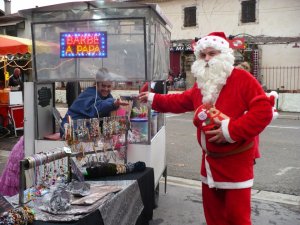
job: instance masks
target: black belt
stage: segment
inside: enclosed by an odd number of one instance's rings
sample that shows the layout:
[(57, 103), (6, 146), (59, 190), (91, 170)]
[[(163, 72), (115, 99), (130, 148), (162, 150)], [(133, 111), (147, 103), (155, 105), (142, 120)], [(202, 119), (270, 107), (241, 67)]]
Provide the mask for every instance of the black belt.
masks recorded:
[(238, 147), (238, 148), (231, 151), (225, 152), (214, 152), (206, 150), (204, 150), (207, 155), (214, 158), (220, 158), (233, 155), (240, 153), (241, 153), (248, 150), (253, 147), (254, 143), (254, 141), (252, 141), (246, 145)]

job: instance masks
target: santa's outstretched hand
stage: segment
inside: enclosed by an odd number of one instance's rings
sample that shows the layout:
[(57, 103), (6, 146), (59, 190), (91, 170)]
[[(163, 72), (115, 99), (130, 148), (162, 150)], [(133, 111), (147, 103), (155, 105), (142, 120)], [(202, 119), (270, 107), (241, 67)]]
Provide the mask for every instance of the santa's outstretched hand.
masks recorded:
[(116, 99), (114, 103), (115, 106), (118, 107), (123, 106), (127, 106), (130, 104), (126, 101), (123, 101), (119, 99)]
[(147, 103), (148, 99), (149, 92), (141, 92), (138, 96), (139, 101), (143, 103)]
[(209, 137), (208, 141), (211, 142), (219, 144), (225, 143), (227, 142), (223, 134), (221, 126), (221, 121), (217, 118), (213, 118), (214, 122), (218, 127), (218, 128), (213, 130), (205, 131), (206, 136), (207, 135), (214, 136), (210, 138)]

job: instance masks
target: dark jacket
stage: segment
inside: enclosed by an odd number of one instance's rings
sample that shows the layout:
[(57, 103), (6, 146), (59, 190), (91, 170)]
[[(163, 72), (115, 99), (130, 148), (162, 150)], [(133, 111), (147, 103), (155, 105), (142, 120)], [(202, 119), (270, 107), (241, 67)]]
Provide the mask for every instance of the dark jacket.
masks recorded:
[(9, 79), (9, 83), (8, 86), (15, 87), (20, 86), (19, 90), (22, 91), (23, 89), (23, 83), (21, 79), (21, 76), (17, 77), (16, 78), (13, 74)]
[(67, 82), (66, 87), (66, 99), (68, 106), (68, 108), (70, 108), (75, 99), (80, 95), (81, 91), (81, 89), (80, 82)]

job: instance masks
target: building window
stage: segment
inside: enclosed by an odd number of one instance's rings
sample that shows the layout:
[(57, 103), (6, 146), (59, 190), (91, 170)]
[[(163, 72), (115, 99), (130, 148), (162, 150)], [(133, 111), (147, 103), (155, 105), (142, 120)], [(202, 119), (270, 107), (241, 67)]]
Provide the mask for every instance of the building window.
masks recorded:
[(6, 35), (14, 36), (17, 37), (18, 35), (17, 31), (17, 27), (14, 25), (12, 26), (6, 26)]
[(5, 27), (0, 27), (0, 34), (5, 35), (6, 33), (6, 31)]
[(243, 23), (247, 23), (256, 22), (256, 0), (246, 0), (241, 2), (241, 22)]
[(184, 10), (184, 27), (192, 27), (197, 25), (196, 20), (197, 22), (196, 17), (196, 8), (197, 10), (196, 6), (191, 6), (193, 7), (185, 7)]

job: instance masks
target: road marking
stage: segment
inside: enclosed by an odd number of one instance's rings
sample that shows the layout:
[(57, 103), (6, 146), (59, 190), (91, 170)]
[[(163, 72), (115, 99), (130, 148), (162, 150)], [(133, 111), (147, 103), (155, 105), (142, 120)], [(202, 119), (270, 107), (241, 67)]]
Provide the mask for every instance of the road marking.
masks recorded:
[(289, 171), (295, 169), (300, 170), (300, 167), (287, 167), (283, 169), (280, 169), (280, 173), (279, 171), (276, 175), (281, 176), (279, 175), (283, 175)]
[[(181, 115), (188, 114), (193, 114), (190, 112), (184, 112), (186, 113), (181, 113), (177, 114), (173, 113), (167, 113), (165, 114), (167, 118), (174, 117), (183, 116)], [(191, 121), (191, 118), (189, 118), (187, 119)]]
[(296, 130), (300, 129), (300, 127), (290, 127), (278, 126), (270, 125), (266, 127), (270, 128), (274, 128), (285, 129), (298, 129)]
[(168, 118), (181, 116), (179, 115), (181, 114), (166, 114), (167, 119)]
[(181, 163), (173, 163), (171, 164), (167, 164), (170, 165), (181, 167), (185, 167), (185, 164)]

